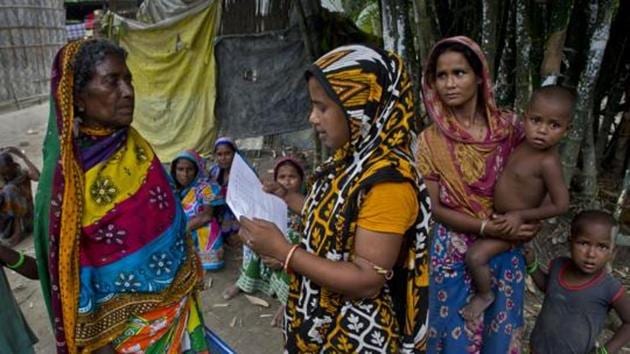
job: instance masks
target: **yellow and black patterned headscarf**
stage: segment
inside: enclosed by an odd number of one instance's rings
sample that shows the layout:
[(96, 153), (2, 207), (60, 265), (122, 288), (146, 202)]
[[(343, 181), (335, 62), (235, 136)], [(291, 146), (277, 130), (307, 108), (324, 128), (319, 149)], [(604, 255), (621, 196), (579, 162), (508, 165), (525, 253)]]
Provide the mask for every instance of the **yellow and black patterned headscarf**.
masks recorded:
[(424, 352), (427, 335), (428, 242), (429, 198), (421, 177), (415, 166), (411, 147), (416, 135), (411, 84), (401, 59), (395, 54), (358, 45), (339, 47), (328, 53), (314, 63), (306, 75), (318, 80), (331, 98), (341, 106), (347, 118), (350, 129), (350, 140), (316, 171), (314, 184), (303, 208), (305, 230), (302, 245), (308, 252), (336, 261), (352, 260), (357, 217), (364, 197), (372, 186), (385, 182), (409, 182), (415, 187), (420, 208), (415, 224), (407, 231), (401, 257), (404, 261), (395, 268), (395, 275), (375, 298), (351, 301), (298, 275), (292, 278), (287, 309), (286, 342), (287, 352)]

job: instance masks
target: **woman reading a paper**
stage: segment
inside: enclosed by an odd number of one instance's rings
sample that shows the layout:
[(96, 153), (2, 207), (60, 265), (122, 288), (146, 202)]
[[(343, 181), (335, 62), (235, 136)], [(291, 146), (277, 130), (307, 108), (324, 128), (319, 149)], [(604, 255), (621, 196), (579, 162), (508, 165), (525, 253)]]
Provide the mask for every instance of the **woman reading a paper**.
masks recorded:
[(424, 352), (427, 335), (427, 301), (428, 273), (427, 244), (429, 205), (426, 189), (413, 161), (411, 146), (414, 137), (412, 92), (410, 82), (400, 58), (392, 53), (355, 45), (337, 48), (316, 61), (306, 74), (312, 107), (309, 119), (323, 144), (334, 150), (333, 156), (315, 171), (314, 184), (306, 199), (274, 182), (266, 186), (266, 190), (282, 198), (293, 211), (302, 213), (304, 229), (300, 245), (291, 245), (273, 223), (256, 219), (241, 218), (241, 237), (256, 253), (279, 261), (292, 274), (285, 317), (285, 345), (288, 352)]

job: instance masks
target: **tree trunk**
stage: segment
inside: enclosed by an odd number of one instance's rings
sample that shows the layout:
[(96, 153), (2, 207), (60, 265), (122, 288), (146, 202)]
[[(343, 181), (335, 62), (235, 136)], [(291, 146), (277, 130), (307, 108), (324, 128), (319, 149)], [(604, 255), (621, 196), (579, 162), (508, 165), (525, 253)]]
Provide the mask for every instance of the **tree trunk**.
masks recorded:
[(514, 0), (506, 2), (505, 11), (505, 24), (502, 32), (503, 36), (500, 59), (498, 65), (495, 83), (496, 87), (495, 91), (498, 105), (504, 107), (513, 107), (515, 95), (514, 88), (515, 48), (515, 19)]
[(542, 86), (551, 85), (556, 84), (561, 71), (561, 64), (563, 56), (563, 50), (565, 42), (567, 30), (573, 7), (573, 0), (556, 0), (552, 2), (551, 15), (549, 27), (549, 34), (546, 41), (543, 60), (540, 71)]
[(491, 75), (494, 79), (497, 74), (497, 68), (495, 67), (495, 63), (497, 51), (497, 30), (499, 18), (499, 0), (487, 0), (482, 2), (481, 45), (486, 55)]
[(592, 114), (594, 98), (592, 94), (598, 77), (606, 45), (608, 40), (612, 16), (619, 4), (617, 0), (600, 0), (597, 2), (592, 2), (590, 6), (591, 13), (597, 13), (593, 17), (594, 21), (589, 22), (590, 43), (587, 58), (587, 63), (580, 77), (577, 90), (578, 94), (574, 118), (567, 140), (562, 150), (562, 160), (564, 168), (564, 176), (568, 186), (572, 180), (580, 151), (581, 145), (584, 140), (585, 130), (584, 128), (593, 125), (593, 114)]
[[(624, 83), (628, 75), (627, 69), (622, 76), (612, 88), (607, 96), (606, 106), (604, 111), (602, 120), (598, 131), (595, 148), (596, 157), (599, 162), (603, 161), (605, 151), (610, 140), (609, 137), (611, 133), (611, 128), (614, 122), (615, 117), (618, 115), (621, 109), (621, 102), (624, 92)], [(627, 101), (630, 98), (626, 98)]]
[(514, 107), (516, 112), (520, 114), (522, 113), (529, 99), (531, 88), (530, 62), (531, 42), (527, 25), (527, 0), (516, 0), (516, 12), (515, 16), (516, 32), (516, 81), (515, 85), (516, 91), (516, 97)]
[[(621, 222), (621, 217), (624, 205), (625, 205), (627, 196), (630, 191), (630, 167), (625, 170), (625, 175), (621, 189), (614, 212), (613, 217), (619, 222)], [(630, 235), (626, 235), (619, 233), (616, 240), (616, 245), (625, 246), (630, 246)]]
[(629, 166), (630, 155), (629, 157), (630, 149), (630, 106), (627, 111), (623, 115), (622, 119), (616, 129), (611, 142), (605, 154), (606, 166), (606, 172), (613, 176), (617, 176), (622, 171)]
[(418, 103), (414, 106), (415, 114), (418, 126), (420, 126), (420, 83), (419, 78), (420, 72), (414, 46), (414, 40), (412, 34), (409, 17), (410, 13), (407, 0), (381, 0), (383, 44), (386, 50), (392, 51), (400, 55), (404, 62), (408, 73), (412, 81), (414, 101)]
[(541, 86), (540, 68), (544, 57), (544, 52), (545, 42), (548, 30), (547, 16), (548, 12), (548, 7), (547, 2), (535, 1), (527, 1), (527, 17), (526, 21), (531, 45), (529, 65), (530, 81), (531, 88), (536, 88)]
[(422, 65), (427, 60), (431, 49), (435, 42), (440, 37), (438, 29), (437, 18), (431, 3), (432, 0), (413, 0), (413, 4), (415, 20), (416, 36), (416, 48), (418, 52), (418, 57)]
[(582, 179), (581, 194), (588, 205), (588, 208), (600, 208), (598, 181), (597, 171), (598, 172), (594, 141), (594, 127), (591, 121), (591, 124), (587, 124), (582, 148), (581, 147), (582, 157)]

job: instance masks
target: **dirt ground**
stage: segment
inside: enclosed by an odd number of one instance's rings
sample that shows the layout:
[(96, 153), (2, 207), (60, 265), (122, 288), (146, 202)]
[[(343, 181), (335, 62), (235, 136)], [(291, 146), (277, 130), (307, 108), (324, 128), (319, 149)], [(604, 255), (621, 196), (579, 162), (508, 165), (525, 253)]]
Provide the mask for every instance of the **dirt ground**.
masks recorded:
[[(271, 327), (269, 323), (279, 304), (277, 300), (259, 294), (255, 295), (265, 300), (271, 305), (267, 308), (251, 304), (244, 295), (240, 295), (229, 301), (225, 301), (221, 295), (223, 289), (236, 279), (240, 263), (240, 251), (228, 248), (226, 268), (220, 271), (206, 274), (206, 286), (211, 282), (212, 286), (203, 291), (202, 296), (205, 324), (214, 331), (238, 353), (278, 353), (282, 351), (282, 333), (280, 329)], [(0, 146), (14, 145), (24, 150), (27, 156), (40, 168), (42, 163), (42, 154), (41, 149), (47, 122), (49, 109), (47, 103), (34, 106), (18, 111), (0, 114)], [(39, 282), (24, 278), (9, 269), (5, 269), (8, 278), (16, 298), (29, 324), (40, 340), (35, 349), (37, 353), (55, 354), (54, 340)], [(15, 247), (32, 256), (34, 253), (32, 237), (28, 237)], [(35, 192), (37, 186), (33, 186)]]

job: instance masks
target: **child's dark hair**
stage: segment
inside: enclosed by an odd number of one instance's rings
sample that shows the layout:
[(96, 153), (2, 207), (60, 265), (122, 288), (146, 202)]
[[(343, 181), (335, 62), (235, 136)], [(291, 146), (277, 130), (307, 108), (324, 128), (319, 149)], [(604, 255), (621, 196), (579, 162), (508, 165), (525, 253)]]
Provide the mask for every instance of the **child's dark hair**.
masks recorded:
[(610, 213), (600, 210), (584, 210), (577, 214), (573, 219), (571, 225), (571, 235), (572, 239), (576, 235), (584, 231), (585, 227), (590, 224), (598, 224), (610, 226), (611, 232), (611, 241), (614, 245), (614, 240), (618, 229), (618, 225), (616, 221)]
[(280, 167), (288, 165), (294, 168), (297, 172), (300, 177), (301, 180), (304, 181), (304, 171), (302, 167), (297, 163), (291, 159), (287, 159), (287, 160), (282, 161), (275, 166), (274, 171), (274, 180), (276, 180)]
[(461, 43), (447, 41), (440, 44), (434, 49), (427, 63), (427, 68), (426, 73), (430, 82), (435, 81), (435, 76), (437, 68), (437, 62), (439, 57), (446, 52), (455, 52), (463, 55), (471, 67), (478, 78), (483, 78), (483, 65), (480, 59), (472, 49)]
[(572, 89), (559, 85), (550, 85), (546, 86), (540, 87), (534, 90), (532, 94), (529, 103), (530, 108), (538, 98), (543, 97), (558, 102), (562, 103), (564, 105), (569, 107), (569, 116), (568, 114), (569, 121), (572, 117), (576, 100), (576, 96)]
[(0, 166), (4, 166), (8, 167), (15, 166), (16, 164), (13, 158), (10, 153), (5, 152), (1, 152), (3, 153), (0, 153)]

